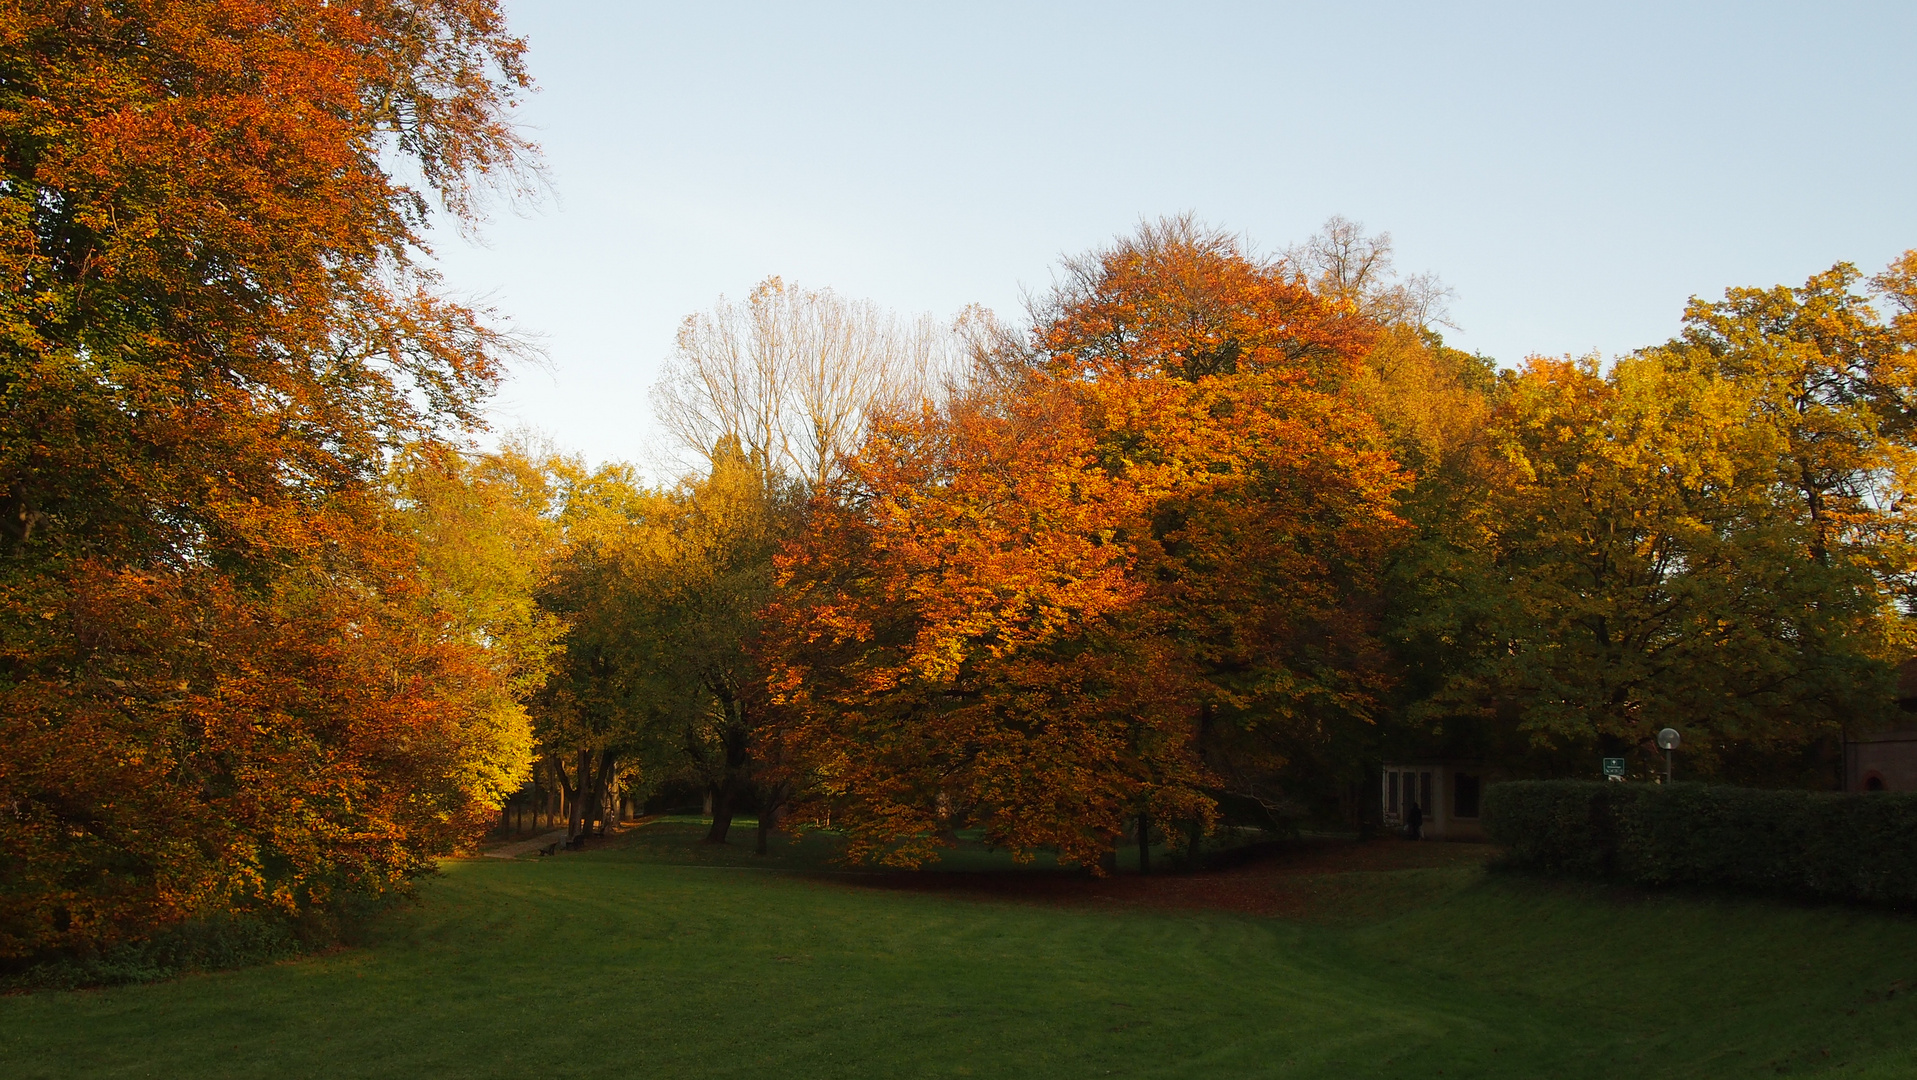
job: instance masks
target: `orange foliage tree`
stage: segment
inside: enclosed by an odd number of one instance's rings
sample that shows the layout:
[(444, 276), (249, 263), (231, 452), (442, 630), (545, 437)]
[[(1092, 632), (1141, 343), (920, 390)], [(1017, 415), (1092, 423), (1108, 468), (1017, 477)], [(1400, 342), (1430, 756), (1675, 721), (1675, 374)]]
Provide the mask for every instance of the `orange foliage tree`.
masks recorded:
[(851, 856), (914, 865), (933, 854), (954, 815), (983, 827), (991, 840), (1020, 852), (1052, 847), (1069, 861), (1096, 862), (1126, 817), (1154, 796), (1194, 813), (1190, 792), (1204, 777), (1190, 749), (1190, 704), (1177, 693), (1187, 676), (1142, 598), (1125, 534), (1142, 526), (1137, 491), (1098, 470), (1082, 403), (1070, 385), (1031, 386), (1002, 413), (963, 406), (881, 426), (853, 464), (840, 499), (816, 499), (807, 534), (781, 561), (781, 594), (770, 610), (773, 700), (789, 715), (771, 759), (793, 762), (814, 780), (800, 809), (848, 830)]
[(880, 426), (833, 493), (816, 500), (805, 538), (788, 548), (769, 641), (775, 698), (790, 715), (779, 737), (783, 756), (809, 772), (812, 814), (850, 831), (853, 855), (914, 864), (933, 854), (951, 825), (969, 821), (1015, 852), (1052, 847), (1068, 862), (1097, 863), (1128, 822), (1175, 817), (1205, 828), (1222, 788), (1269, 775), (1284, 762), (1286, 740), (1320, 738), (1326, 725), (1364, 717), (1380, 681), (1366, 603), (1371, 569), (1400, 531), (1391, 503), (1404, 481), (1373, 422), (1347, 400), (1342, 388), (1372, 336), (1365, 321), (1189, 222), (1168, 222), (1074, 264), (1037, 331), (1026, 369), (1009, 391), (969, 395)]
[[(463, 836), (511, 777), (517, 734), (495, 730), (500, 674), (417, 582), (415, 550), (392, 519), (382, 479), (396, 449), (476, 423), (479, 400), (497, 380), (501, 340), (478, 313), (443, 300), (417, 256), (431, 196), (467, 220), (491, 180), (517, 178), (530, 156), (506, 115), (527, 78), (494, 0), (383, 0), (347, 5), (311, 0), (28, 0), (0, 11), (0, 277), (0, 741), (0, 958), (99, 944), (210, 911), (323, 909), (342, 890), (381, 891)], [(387, 166), (408, 158), (416, 181), (399, 181)]]

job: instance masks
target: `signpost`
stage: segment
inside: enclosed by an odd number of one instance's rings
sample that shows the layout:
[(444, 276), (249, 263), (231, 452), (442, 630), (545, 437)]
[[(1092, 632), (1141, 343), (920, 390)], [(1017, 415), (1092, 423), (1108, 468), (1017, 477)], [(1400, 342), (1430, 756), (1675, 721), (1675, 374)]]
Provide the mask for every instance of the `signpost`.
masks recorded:
[(1602, 774), (1609, 780), (1622, 781), (1625, 775), (1626, 767), (1626, 759), (1621, 757), (1606, 757), (1602, 759)]
[(1656, 737), (1657, 745), (1666, 752), (1666, 783), (1672, 782), (1674, 774), (1674, 751), (1679, 747), (1681, 740), (1680, 734), (1676, 729), (1667, 727), (1660, 731)]

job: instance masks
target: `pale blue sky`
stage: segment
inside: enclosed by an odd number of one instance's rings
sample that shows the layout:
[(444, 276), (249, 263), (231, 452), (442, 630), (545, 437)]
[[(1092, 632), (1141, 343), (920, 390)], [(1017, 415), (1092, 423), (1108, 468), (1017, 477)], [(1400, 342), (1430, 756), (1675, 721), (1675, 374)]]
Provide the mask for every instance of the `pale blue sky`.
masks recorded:
[(504, 0), (541, 87), (521, 112), (544, 150), (554, 193), (543, 208), (495, 214), (478, 247), (451, 235), (439, 239), (443, 270), (455, 292), (484, 299), (544, 342), (551, 367), (516, 373), (493, 410), (499, 426), (529, 425), (593, 459), (646, 459), (654, 430), (647, 393), (681, 318), (770, 275), (946, 316), (971, 301), (1017, 315), (1021, 287), (1044, 287), (1059, 255), (1084, 251), (1148, 216), (1188, 211), (1278, 250), (1338, 213), (1394, 235), (1401, 270), (1438, 272), (1456, 291), (1454, 343), (1513, 363), (1532, 353), (1617, 353), (1670, 336), (1686, 297), (1737, 284), (1794, 283), (1840, 259), (1874, 271), (1917, 239), (1917, 4), (968, 4), (778, 5)]

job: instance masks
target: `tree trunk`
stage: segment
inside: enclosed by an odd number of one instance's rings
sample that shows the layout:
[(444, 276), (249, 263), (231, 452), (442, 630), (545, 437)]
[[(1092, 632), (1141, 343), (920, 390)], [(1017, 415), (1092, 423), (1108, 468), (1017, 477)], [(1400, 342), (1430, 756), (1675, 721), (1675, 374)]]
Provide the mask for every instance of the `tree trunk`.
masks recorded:
[(569, 774), (564, 760), (557, 755), (549, 756), (547, 764), (556, 780), (552, 810), (552, 824), (556, 825), (562, 820), (567, 822), (569, 841), (577, 836), (579, 830), (577, 821), (580, 812), (578, 788), (586, 782), (590, 750), (580, 750), (581, 765), (576, 775)]
[(1139, 871), (1141, 875), (1150, 873), (1150, 838), (1151, 820), (1148, 813), (1142, 812), (1138, 815), (1137, 832), (1137, 841), (1139, 857)]
[(722, 735), (725, 757), (723, 773), (714, 800), (712, 823), (705, 842), (717, 844), (726, 844), (737, 795), (743, 786), (747, 748), (747, 732), (743, 724), (735, 724), (728, 727)]
[(593, 818), (597, 821), (596, 834), (604, 837), (607, 828), (613, 776), (616, 770), (616, 753), (610, 749), (602, 751), (589, 811), (588, 830), (594, 831)]
[(582, 822), (581, 831), (582, 836), (591, 836), (595, 834), (595, 820), (598, 814), (599, 797), (598, 774), (591, 766), (592, 760), (589, 753), (583, 761), (587, 767), (579, 782), (579, 797), (581, 804), (580, 814)]
[(1194, 818), (1189, 824), (1187, 838), (1186, 861), (1187, 869), (1193, 871), (1199, 869), (1200, 846), (1203, 840), (1204, 832), (1202, 820)]
[(733, 808), (734, 794), (733, 785), (728, 777), (726, 781), (722, 781), (713, 799), (713, 808), (711, 824), (705, 842), (712, 844), (725, 844), (734, 812)]
[(755, 855), (764, 856), (768, 854), (769, 833), (776, 825), (790, 792), (790, 783), (782, 782), (769, 788), (764, 794), (758, 824), (755, 848)]
[[(591, 762), (591, 750), (587, 748), (579, 749), (576, 776), (578, 785), (569, 787), (567, 793), (571, 804), (568, 819), (568, 841), (576, 840), (581, 834), (586, 801), (584, 788), (589, 782)], [(562, 784), (565, 779), (562, 772)]]
[(577, 805), (570, 817), (577, 825), (575, 835), (582, 837), (591, 835), (593, 815), (594, 774), (592, 768), (592, 756), (589, 750), (581, 753), (573, 795)]

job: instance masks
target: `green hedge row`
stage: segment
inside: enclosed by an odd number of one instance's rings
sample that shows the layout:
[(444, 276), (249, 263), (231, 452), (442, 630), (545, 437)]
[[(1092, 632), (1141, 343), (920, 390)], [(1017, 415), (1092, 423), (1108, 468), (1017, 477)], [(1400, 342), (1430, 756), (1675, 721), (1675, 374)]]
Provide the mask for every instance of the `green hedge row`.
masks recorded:
[(1897, 903), (1917, 902), (1917, 794), (1860, 794), (1752, 789), (1684, 783), (1671, 785), (1577, 781), (1520, 781), (1491, 785), (1484, 795), (1483, 822), (1489, 837), (1506, 847), (1508, 864), (1544, 871), (1654, 885), (1676, 884), (1718, 886), (1788, 895)]

